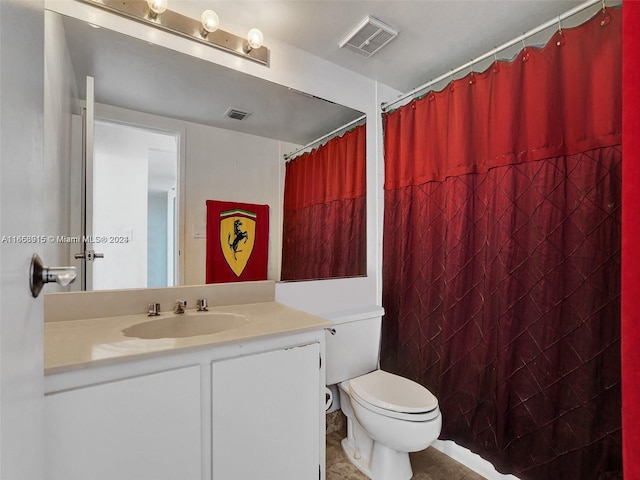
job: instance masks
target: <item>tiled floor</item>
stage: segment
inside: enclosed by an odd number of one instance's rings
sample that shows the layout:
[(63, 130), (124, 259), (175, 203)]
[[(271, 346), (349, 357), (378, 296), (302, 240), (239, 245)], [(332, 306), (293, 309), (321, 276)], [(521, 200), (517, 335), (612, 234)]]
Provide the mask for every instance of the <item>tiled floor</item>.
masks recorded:
[[(470, 470), (434, 448), (430, 447), (423, 451), (410, 454), (411, 461), (414, 474), (412, 480), (485, 480), (485, 478)], [(345, 417), (341, 412), (337, 411), (327, 416), (327, 448), (326, 455), (327, 471), (326, 480), (369, 480), (358, 469), (349, 462), (342, 449), (340, 442), (346, 435)]]

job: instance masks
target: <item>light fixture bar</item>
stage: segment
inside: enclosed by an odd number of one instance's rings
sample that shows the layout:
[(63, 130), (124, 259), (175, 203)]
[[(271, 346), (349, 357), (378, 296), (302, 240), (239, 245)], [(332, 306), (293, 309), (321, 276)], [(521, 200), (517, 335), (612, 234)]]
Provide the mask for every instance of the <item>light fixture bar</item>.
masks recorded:
[(81, 0), (84, 2), (159, 29), (164, 30), (247, 59), (268, 66), (269, 62), (269, 50), (265, 47), (247, 49), (248, 42), (246, 39), (219, 29), (204, 36), (201, 34), (202, 26), (201, 21), (186, 16), (173, 11), (167, 10), (153, 18), (149, 14), (150, 10), (145, 0)]

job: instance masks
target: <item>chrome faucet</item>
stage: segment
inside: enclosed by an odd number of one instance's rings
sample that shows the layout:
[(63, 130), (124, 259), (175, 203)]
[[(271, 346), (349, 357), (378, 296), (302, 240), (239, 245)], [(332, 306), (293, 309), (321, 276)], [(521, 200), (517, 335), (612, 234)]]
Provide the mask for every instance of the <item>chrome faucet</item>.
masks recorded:
[(148, 305), (148, 316), (159, 316), (160, 314), (160, 304), (158, 303), (152, 303)]
[(208, 311), (208, 303), (206, 298), (201, 298), (197, 300), (197, 311), (201, 311), (200, 312), (204, 311)]
[(174, 309), (174, 313), (177, 314), (184, 314), (187, 304), (186, 300), (176, 300)]

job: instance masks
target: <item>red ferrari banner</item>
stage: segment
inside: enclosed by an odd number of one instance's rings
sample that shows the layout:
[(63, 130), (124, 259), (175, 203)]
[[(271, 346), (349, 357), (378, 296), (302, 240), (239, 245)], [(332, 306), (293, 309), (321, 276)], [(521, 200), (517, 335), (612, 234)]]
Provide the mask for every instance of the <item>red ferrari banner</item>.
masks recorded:
[(208, 200), (207, 205), (206, 283), (215, 283), (262, 280), (267, 279), (269, 233), (269, 206), (232, 202)]

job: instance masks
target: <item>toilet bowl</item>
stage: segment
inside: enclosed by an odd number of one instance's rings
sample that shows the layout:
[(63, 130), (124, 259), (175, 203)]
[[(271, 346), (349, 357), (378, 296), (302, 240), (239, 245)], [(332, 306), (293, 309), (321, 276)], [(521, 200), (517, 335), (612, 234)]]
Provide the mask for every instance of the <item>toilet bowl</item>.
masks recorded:
[(424, 387), (408, 379), (380, 370), (374, 371), (340, 383), (340, 395), (341, 407), (347, 419), (347, 436), (342, 442), (343, 449), (351, 462), (368, 477), (374, 480), (409, 480), (413, 475), (408, 453), (425, 449), (439, 436), (442, 424), (442, 418), (436, 397)]
[(382, 307), (373, 306), (334, 313), (326, 316), (333, 323), (326, 335), (326, 386), (338, 385), (341, 409), (347, 418), (347, 437), (342, 440), (342, 446), (351, 463), (373, 480), (409, 480), (413, 474), (408, 453), (421, 450), (429, 446), (441, 433), (442, 419), (437, 399), (428, 389), (410, 380), (379, 369), (379, 348), (381, 341)]

